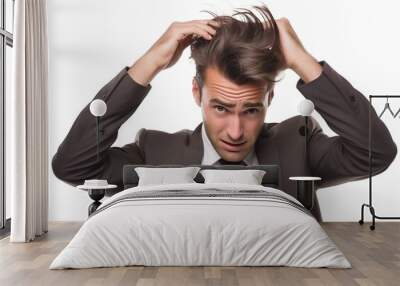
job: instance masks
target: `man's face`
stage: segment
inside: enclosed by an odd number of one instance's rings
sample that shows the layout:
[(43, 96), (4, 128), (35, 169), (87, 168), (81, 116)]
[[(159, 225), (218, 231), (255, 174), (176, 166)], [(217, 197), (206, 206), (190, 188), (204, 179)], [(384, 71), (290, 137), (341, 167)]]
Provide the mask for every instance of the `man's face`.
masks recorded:
[(204, 126), (210, 140), (215, 149), (224, 160), (236, 162), (245, 159), (253, 147), (264, 123), (267, 106), (266, 86), (248, 85), (237, 85), (226, 78), (214, 67), (208, 67), (205, 72), (204, 79), (204, 85), (201, 92), (201, 103), (200, 100), (200, 91), (197, 82), (193, 80), (193, 93), (197, 103), (201, 106)]

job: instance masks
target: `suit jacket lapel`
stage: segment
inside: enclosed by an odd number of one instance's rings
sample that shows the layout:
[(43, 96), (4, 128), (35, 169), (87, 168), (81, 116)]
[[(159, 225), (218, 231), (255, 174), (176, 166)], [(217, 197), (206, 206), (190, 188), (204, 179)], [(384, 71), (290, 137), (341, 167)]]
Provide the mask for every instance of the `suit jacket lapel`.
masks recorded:
[(275, 139), (273, 135), (274, 135), (273, 124), (264, 123), (264, 125), (255, 144), (255, 151), (259, 164), (280, 164), (279, 156), (278, 143)]
[(189, 137), (188, 135), (188, 141), (189, 139), (187, 146), (184, 151), (185, 152), (184, 157), (185, 162), (183, 163), (190, 164), (201, 164), (203, 156), (204, 150), (201, 131), (202, 125), (204, 123), (200, 123), (195, 129)]

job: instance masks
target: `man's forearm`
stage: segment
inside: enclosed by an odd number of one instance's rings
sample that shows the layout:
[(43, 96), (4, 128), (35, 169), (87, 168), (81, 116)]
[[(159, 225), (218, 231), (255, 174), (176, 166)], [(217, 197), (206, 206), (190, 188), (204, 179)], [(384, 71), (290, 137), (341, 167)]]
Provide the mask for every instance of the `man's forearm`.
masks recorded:
[(322, 67), (321, 66), (315, 58), (308, 53), (306, 52), (301, 52), (297, 57), (297, 59), (292, 68), (292, 70), (298, 74), (301, 79), (306, 83), (310, 82), (317, 78), (321, 75), (322, 71)]
[(132, 65), (128, 71), (129, 76), (135, 81), (140, 84), (144, 86), (147, 86), (151, 81), (162, 69), (159, 65), (155, 59), (155, 56), (152, 55), (151, 52), (147, 52)]
[(105, 178), (114, 183), (116, 176), (112, 175), (115, 170), (122, 168), (123, 162), (141, 163), (140, 153), (135, 147), (128, 153), (123, 150), (120, 151), (115, 148), (112, 150), (111, 146), (116, 140), (120, 126), (134, 113), (152, 87), (149, 85), (145, 87), (132, 80), (127, 73), (128, 67), (124, 67), (121, 71), (98, 92), (94, 98), (104, 100), (107, 105), (107, 111), (101, 119), (100, 125), (101, 129), (99, 146), (100, 156), (100, 161), (97, 161), (96, 126), (96, 122), (95, 118), (90, 111), (90, 104), (86, 105), (75, 120), (70, 130), (58, 149), (52, 160), (52, 167), (56, 176), (62, 180), (76, 184), (80, 184), (84, 179), (93, 178)]
[(309, 151), (309, 162), (311, 170), (314, 174), (323, 178), (323, 186), (325, 186), (368, 177), (369, 171), (369, 116), (371, 116), (370, 127), (374, 134), (374, 141), (370, 147), (373, 155), (372, 173), (375, 175), (385, 170), (395, 158), (397, 152), (397, 148), (388, 129), (376, 113), (365, 96), (351, 85), (346, 79), (329, 66), (326, 62), (321, 61), (322, 75), (307, 84), (299, 80), (296, 87), (305, 97), (313, 102), (316, 110), (337, 135), (329, 137), (322, 132), (321, 128), (311, 128)]

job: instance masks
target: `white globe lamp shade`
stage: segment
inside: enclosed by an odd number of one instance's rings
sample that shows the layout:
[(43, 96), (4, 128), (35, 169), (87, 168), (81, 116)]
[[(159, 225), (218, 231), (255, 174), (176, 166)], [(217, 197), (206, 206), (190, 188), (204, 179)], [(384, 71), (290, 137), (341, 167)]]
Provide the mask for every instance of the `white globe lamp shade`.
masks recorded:
[(92, 101), (90, 105), (90, 110), (91, 114), (97, 117), (101, 117), (102, 116), (106, 113), (107, 109), (106, 103), (102, 100), (100, 99), (96, 99)]
[(314, 105), (312, 101), (307, 99), (303, 100), (298, 104), (298, 112), (303, 116), (310, 116), (314, 109)]

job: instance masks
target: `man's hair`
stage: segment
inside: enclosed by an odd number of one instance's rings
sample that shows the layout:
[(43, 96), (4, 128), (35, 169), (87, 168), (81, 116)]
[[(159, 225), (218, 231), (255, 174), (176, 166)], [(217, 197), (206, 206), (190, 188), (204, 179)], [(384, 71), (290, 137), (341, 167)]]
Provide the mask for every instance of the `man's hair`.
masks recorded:
[(230, 80), (239, 85), (246, 84), (252, 84), (262, 86), (267, 86), (267, 92), (271, 92), (268, 101), (268, 106), (273, 96), (273, 89), (276, 77), (285, 64), (280, 50), (279, 31), (276, 23), (269, 9), (264, 5), (260, 6), (252, 6), (262, 15), (261, 21), (255, 13), (248, 9), (243, 8), (235, 9), (232, 16), (218, 16), (214, 13), (209, 11), (204, 11), (214, 16), (213, 20), (220, 22), (220, 27), (216, 28), (216, 33), (210, 41), (203, 38), (197, 38), (191, 45), (191, 54), (190, 58), (193, 58), (196, 65), (196, 79), (200, 87), (204, 85), (205, 71), (207, 67), (214, 67), (226, 77)]

